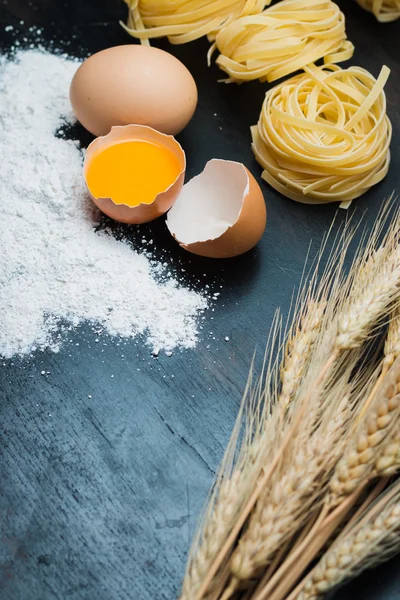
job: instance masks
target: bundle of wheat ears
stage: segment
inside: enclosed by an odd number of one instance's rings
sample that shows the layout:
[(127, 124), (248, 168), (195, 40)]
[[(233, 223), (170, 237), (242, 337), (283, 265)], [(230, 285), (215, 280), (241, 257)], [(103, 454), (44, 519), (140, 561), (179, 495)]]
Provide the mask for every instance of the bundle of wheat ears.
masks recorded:
[(349, 222), (333, 241), (334, 250), (325, 261), (323, 249), (303, 279), (302, 288), (293, 307), (290, 327), (284, 327), (278, 313), (272, 326), (262, 375), (256, 380), (250, 376), (238, 419), (191, 550), (182, 589), (181, 600), (304, 600), (319, 598), (342, 582), (400, 550), (400, 482), (395, 481), (400, 465), (400, 252), (400, 211), (391, 202), (385, 206), (372, 232), (364, 234), (350, 269), (346, 272), (347, 256), (356, 228)]

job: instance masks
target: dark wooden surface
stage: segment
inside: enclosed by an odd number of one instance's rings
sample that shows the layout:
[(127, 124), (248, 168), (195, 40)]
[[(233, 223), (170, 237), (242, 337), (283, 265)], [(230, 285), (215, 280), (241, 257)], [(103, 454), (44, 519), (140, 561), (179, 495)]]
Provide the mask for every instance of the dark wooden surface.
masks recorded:
[[(274, 312), (279, 305), (287, 312), (294, 287), (298, 285), (310, 240), (315, 251), (337, 208), (301, 206), (283, 198), (263, 184), (269, 220), (265, 236), (255, 251), (236, 260), (224, 262), (195, 259), (179, 250), (165, 229), (163, 220), (140, 228), (140, 235), (151, 237), (170, 256), (173, 263), (185, 263), (187, 281), (200, 287), (206, 283), (221, 294), (214, 311), (207, 313), (202, 338), (197, 349), (152, 359), (147, 347), (133, 341), (118, 346), (118, 339), (95, 345), (93, 333), (81, 327), (68, 338), (59, 354), (37, 353), (34, 357), (0, 362), (0, 600), (171, 600), (177, 596), (196, 520), (230, 435), (254, 348), (261, 354)], [(202, 40), (183, 47), (172, 47), (165, 40), (157, 44), (179, 57), (192, 71), (199, 87), (199, 104), (195, 117), (179, 138), (187, 153), (189, 177), (199, 172), (211, 156), (241, 160), (259, 177), (260, 171), (250, 149), (249, 126), (256, 122), (266, 87), (257, 82), (241, 86), (224, 86), (216, 83), (220, 74), (215, 67), (208, 69), (205, 62), (206, 42)], [(3, 29), (10, 24), (24, 34), (31, 25), (42, 26), (45, 39), (79, 57), (113, 45), (132, 41), (117, 23), (125, 14), (125, 5), (120, 0), (0, 0), (0, 43), (5, 52), (15, 37)], [(398, 187), (400, 166), (400, 22), (381, 26), (351, 0), (339, 2), (347, 16), (347, 30), (357, 49), (353, 61), (377, 75), (383, 62), (393, 70), (387, 87), (388, 109), (394, 128), (391, 171), (385, 181), (356, 202), (356, 214), (372, 224), (383, 199)], [(336, 595), (340, 599), (391, 600), (400, 599), (399, 561), (394, 562), (362, 577)], [(136, 239), (137, 231), (126, 227), (118, 232)], [(78, 134), (84, 143), (91, 139), (78, 127)], [(347, 215), (341, 211), (336, 222), (340, 223)]]

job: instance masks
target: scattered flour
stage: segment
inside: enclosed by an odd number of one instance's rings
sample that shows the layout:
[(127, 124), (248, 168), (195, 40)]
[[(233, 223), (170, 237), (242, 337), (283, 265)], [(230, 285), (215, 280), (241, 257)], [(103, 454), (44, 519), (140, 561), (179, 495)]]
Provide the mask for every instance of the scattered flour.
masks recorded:
[(160, 280), (148, 257), (105, 232), (96, 232), (95, 227), (99, 217), (87, 195), (82, 176), (82, 153), (77, 142), (58, 138), (54, 134), (65, 120), (73, 122), (68, 96), (70, 81), (78, 65), (73, 60), (36, 50), (19, 51), (13, 61), (2, 57), (0, 64), (0, 207), (0, 355), (9, 358), (16, 354), (26, 354), (36, 347), (57, 349), (63, 322), (76, 326), (85, 320), (113, 335), (126, 337), (144, 334), (152, 349), (171, 349), (177, 346), (188, 348), (196, 345), (199, 314), (207, 307), (206, 297), (179, 285), (171, 275)]

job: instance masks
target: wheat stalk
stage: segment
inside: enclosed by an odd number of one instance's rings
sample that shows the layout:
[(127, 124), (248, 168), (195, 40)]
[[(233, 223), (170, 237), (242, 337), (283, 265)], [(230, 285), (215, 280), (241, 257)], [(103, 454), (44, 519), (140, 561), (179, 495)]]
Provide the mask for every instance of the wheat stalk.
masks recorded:
[(388, 559), (400, 550), (400, 496), (399, 483), (395, 486), (394, 495), (390, 492), (385, 494), (380, 502), (378, 501), (379, 510), (372, 508), (361, 521), (357, 524), (344, 536), (338, 538), (301, 585), (302, 590), (297, 595), (296, 591), (290, 598), (296, 598), (296, 600), (317, 600), (344, 581), (357, 575), (366, 569)]
[[(373, 361), (371, 367), (358, 364), (372, 334), (376, 332), (390, 308), (398, 304), (400, 293), (400, 253), (399, 244), (400, 218), (397, 212), (380, 246), (378, 242), (384, 222), (384, 216), (357, 256), (347, 278), (342, 275), (343, 262), (351, 235), (344, 236), (343, 251), (338, 251), (324, 274), (321, 285), (303, 289), (288, 340), (279, 361), (270, 361), (265, 389), (259, 389), (258, 400), (252, 407), (251, 424), (241, 443), (232, 445), (231, 467), (220, 477), (191, 557), (184, 585), (184, 600), (227, 600), (238, 588), (238, 581), (259, 576), (267, 565), (268, 569), (252, 600), (282, 600), (307, 566), (315, 557), (356, 502), (361, 492), (372, 478), (393, 468), (396, 458), (391, 444), (396, 442), (395, 429), (400, 417), (400, 374), (394, 342), (393, 319), (387, 341), (385, 368)], [(295, 534), (301, 530), (303, 539), (293, 546), (289, 544)], [(386, 454), (386, 471), (377, 460)], [(393, 356), (394, 365), (390, 369), (389, 356)], [(377, 378), (380, 371), (382, 377), (378, 387)], [(340, 403), (348, 395), (351, 401)], [(236, 462), (232, 457), (235, 453), (240, 457)]]

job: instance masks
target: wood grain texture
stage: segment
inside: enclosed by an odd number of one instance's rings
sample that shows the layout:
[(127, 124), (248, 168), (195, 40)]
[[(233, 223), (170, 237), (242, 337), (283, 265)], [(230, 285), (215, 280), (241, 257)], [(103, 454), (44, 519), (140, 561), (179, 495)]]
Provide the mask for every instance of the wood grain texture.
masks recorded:
[[(260, 180), (260, 170), (251, 153), (249, 126), (256, 123), (266, 86), (256, 82), (241, 86), (217, 84), (220, 73), (216, 67), (207, 68), (205, 58), (207, 43), (202, 40), (183, 47), (169, 46), (165, 40), (156, 43), (182, 60), (192, 72), (199, 87), (199, 105), (194, 118), (179, 138), (188, 156), (188, 178), (199, 172), (210, 157), (240, 160), (258, 177), (266, 197), (269, 220), (265, 236), (256, 250), (238, 259), (222, 262), (193, 257), (179, 249), (167, 232), (163, 220), (139, 228), (114, 226), (115, 234), (135, 240), (152, 239), (174, 266), (185, 268), (186, 281), (198, 287), (208, 284), (212, 291), (221, 293), (214, 310), (207, 312), (198, 349), (153, 359), (141, 340), (123, 343), (105, 338), (97, 345), (94, 333), (83, 327), (69, 335), (59, 354), (38, 353), (31, 358), (0, 362), (0, 600), (172, 600), (178, 593), (192, 532), (233, 426), (254, 349), (258, 349), (258, 365), (276, 306), (288, 311), (294, 287), (298, 285), (311, 239), (314, 254), (336, 211), (336, 206), (301, 206), (283, 198)], [(12, 42), (12, 36), (3, 29), (12, 24), (23, 33), (32, 25), (43, 27), (46, 40), (54, 39), (69, 52), (82, 57), (109, 46), (133, 41), (118, 25), (118, 19), (125, 17), (125, 5), (117, 0), (0, 0), (0, 45), (5, 52)], [(393, 70), (387, 87), (388, 109), (394, 128), (391, 171), (385, 181), (355, 203), (355, 214), (372, 223), (384, 198), (399, 186), (400, 158), (400, 22), (381, 26), (351, 0), (338, 2), (346, 13), (348, 34), (357, 48), (352, 64), (361, 64), (377, 76), (383, 62)], [(395, 600), (400, 598), (397, 560), (373, 573), (365, 575), (335, 596), (342, 599)], [(76, 131), (85, 144), (92, 138), (77, 126)], [(337, 218), (338, 226), (347, 216), (342, 211)]]

